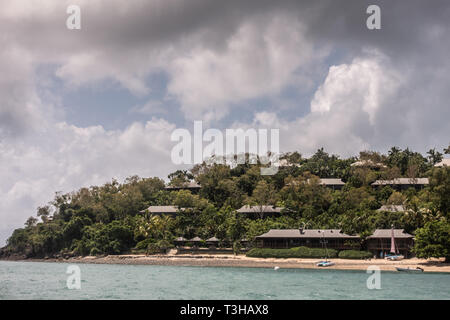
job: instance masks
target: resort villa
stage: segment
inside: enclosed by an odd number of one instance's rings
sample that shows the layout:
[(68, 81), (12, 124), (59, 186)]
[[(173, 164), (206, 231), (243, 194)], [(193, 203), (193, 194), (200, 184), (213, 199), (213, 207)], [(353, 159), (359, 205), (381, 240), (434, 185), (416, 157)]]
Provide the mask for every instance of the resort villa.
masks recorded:
[(334, 190), (340, 190), (345, 184), (341, 179), (329, 178), (321, 178), (319, 182), (319, 184), (330, 188)]
[(279, 216), (283, 208), (266, 205), (254, 206), (244, 205), (239, 210), (238, 208), (237, 213), (241, 214), (247, 218), (255, 219), (258, 218), (265, 218), (270, 217)]
[(407, 190), (407, 189), (412, 187), (417, 189), (421, 189), (425, 186), (429, 184), (429, 179), (427, 178), (394, 178), (396, 179), (388, 180), (377, 180), (371, 184), (373, 185), (371, 186), (377, 187), (390, 186), (395, 189), (400, 190)]
[(176, 206), (149, 206), (148, 208), (141, 211), (139, 212), (142, 213), (146, 213), (152, 215), (160, 215), (158, 216), (165, 215), (174, 216), (177, 214), (178, 210), (183, 210), (183, 208), (179, 208)]
[[(371, 252), (376, 256), (382, 258), (390, 252), (391, 246), (392, 229), (377, 229), (372, 235), (367, 238), (366, 242), (367, 250)], [(402, 229), (394, 229), (394, 236), (396, 248), (400, 254), (406, 257), (411, 257), (411, 250), (413, 246), (414, 238), (413, 236), (407, 233)]]
[(169, 185), (165, 187), (165, 190), (171, 191), (188, 190), (194, 193), (196, 193), (200, 190), (201, 186), (197, 183), (194, 181), (189, 181), (191, 182), (187, 182), (179, 184), (175, 186)]
[(314, 229), (304, 229), (300, 228), (298, 229), (270, 229), (268, 232), (256, 237), (257, 247), (264, 248), (289, 248), (303, 246), (313, 248), (322, 248), (326, 242), (327, 248), (337, 249), (335, 250), (354, 249), (360, 247), (360, 236), (354, 236), (343, 233), (338, 229), (328, 229), (324, 230)]
[[(376, 257), (383, 257), (388, 254), (391, 248), (391, 243), (392, 229), (376, 229), (372, 235), (366, 238), (366, 246), (361, 246), (362, 238), (357, 235), (349, 235), (344, 233), (338, 229), (327, 229), (323, 230), (315, 229), (300, 229), (271, 229), (268, 232), (256, 237), (256, 246), (260, 248), (275, 248), (277, 249), (303, 246), (311, 248), (322, 248), (326, 244), (327, 248), (339, 250), (347, 250), (351, 249), (356, 250), (364, 249), (364, 247)], [(410, 257), (413, 244), (414, 237), (406, 232), (402, 229), (394, 229), (394, 236), (396, 247), (399, 253), (406, 257)]]

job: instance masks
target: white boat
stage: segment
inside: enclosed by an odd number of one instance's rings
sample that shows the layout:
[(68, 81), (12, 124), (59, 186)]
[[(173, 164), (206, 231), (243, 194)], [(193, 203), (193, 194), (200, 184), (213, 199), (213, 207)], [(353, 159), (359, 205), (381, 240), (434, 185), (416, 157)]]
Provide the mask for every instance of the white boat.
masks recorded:
[(402, 255), (387, 255), (385, 258), (385, 259), (393, 261), (398, 261), (404, 259), (404, 256)]
[(319, 262), (315, 264), (319, 267), (326, 267), (335, 265), (335, 263), (331, 261), (319, 261)]
[(424, 272), (424, 270), (422, 268), (418, 267), (414, 268), (411, 268), (407, 267), (409, 268), (396, 267), (397, 271), (406, 272)]

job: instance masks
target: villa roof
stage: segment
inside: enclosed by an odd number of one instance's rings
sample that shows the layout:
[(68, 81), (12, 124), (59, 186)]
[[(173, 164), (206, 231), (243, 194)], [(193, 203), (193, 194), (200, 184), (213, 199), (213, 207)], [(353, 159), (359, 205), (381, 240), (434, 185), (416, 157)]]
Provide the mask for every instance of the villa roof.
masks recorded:
[(215, 237), (212, 237), (206, 240), (208, 242), (219, 242), (219, 239)]
[(319, 229), (306, 229), (302, 230), (298, 229), (272, 229), (268, 231), (268, 232), (256, 237), (257, 239), (266, 238), (359, 238), (359, 236), (353, 236), (342, 233), (340, 229), (327, 229), (323, 230)]
[(323, 185), (345, 185), (345, 184), (341, 179), (331, 178), (321, 178), (319, 183)]
[(189, 240), (191, 241), (198, 242), (203, 240), (197, 236)]
[(175, 239), (175, 241), (179, 241), (179, 242), (183, 241), (187, 241), (188, 240), (183, 237), (179, 237)]
[[(145, 213), (148, 212), (154, 214), (176, 214), (178, 211), (179, 210), (177, 206), (149, 206), (148, 208), (140, 211), (141, 213)], [(183, 210), (183, 208), (180, 208), (180, 210)]]
[[(337, 185), (341, 186), (345, 185), (345, 182), (338, 178), (319, 178), (319, 184), (322, 185), (329, 186), (333, 186)], [(307, 179), (308, 184), (309, 183), (311, 179)], [(296, 183), (293, 181), (295, 186)]]
[(377, 211), (381, 211), (398, 212), (402, 212), (406, 211), (405, 207), (402, 205), (384, 205), (377, 209)]
[(376, 180), (376, 181), (371, 184), (375, 186), (378, 185), (425, 185), (429, 184), (429, 179), (427, 178), (394, 178), (396, 179), (388, 180)]
[[(368, 237), (366, 238), (368, 239), (381, 238), (391, 238), (391, 233), (392, 229), (376, 229), (372, 235)], [(414, 236), (409, 234), (404, 231), (404, 229), (394, 229), (394, 238), (413, 238)]]
[(258, 213), (262, 212), (267, 213), (280, 213), (283, 208), (279, 207), (275, 207), (270, 205), (257, 206), (253, 206), (245, 205), (236, 211), (239, 213)]
[(450, 158), (446, 158), (448, 159), (444, 159), (438, 163), (433, 166), (437, 167), (441, 167), (448, 166), (450, 167)]

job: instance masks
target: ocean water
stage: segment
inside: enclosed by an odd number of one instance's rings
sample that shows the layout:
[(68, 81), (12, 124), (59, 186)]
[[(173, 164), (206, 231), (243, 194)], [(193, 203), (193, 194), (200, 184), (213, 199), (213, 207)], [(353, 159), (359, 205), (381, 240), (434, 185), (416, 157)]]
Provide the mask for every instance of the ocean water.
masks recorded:
[(381, 272), (381, 289), (368, 289), (366, 283), (369, 276), (365, 271), (352, 271), (304, 269), (281, 269), (277, 270), (261, 268), (196, 267), (134, 265), (110, 265), (76, 264), (80, 269), (81, 286), (79, 290), (67, 288), (67, 263), (23, 262), (0, 261), (0, 299), (203, 299), (374, 299), (450, 299), (450, 274), (434, 273), (411, 274), (394, 272)]

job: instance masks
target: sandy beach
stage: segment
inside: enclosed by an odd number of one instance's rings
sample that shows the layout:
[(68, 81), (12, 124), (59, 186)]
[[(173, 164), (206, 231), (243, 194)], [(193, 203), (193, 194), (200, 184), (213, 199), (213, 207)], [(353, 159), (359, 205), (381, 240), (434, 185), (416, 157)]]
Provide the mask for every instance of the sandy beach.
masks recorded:
[[(184, 254), (182, 255), (112, 255), (100, 257), (93, 256), (79, 257), (74, 257), (66, 259), (34, 259), (18, 260), (22, 261), (56, 262), (73, 263), (104, 264), (154, 265), (187, 266), (220, 267), (243, 267), (272, 268), (277, 267), (281, 268), (318, 269), (324, 269), (314, 265), (320, 259), (285, 259), (263, 258), (251, 258), (244, 255), (202, 255)], [(377, 266), (384, 271), (396, 271), (395, 267), (413, 268), (420, 267), (426, 272), (450, 272), (450, 263), (442, 263), (443, 259), (423, 259), (414, 258), (398, 261), (390, 261), (382, 259), (360, 260), (338, 259), (331, 259), (336, 264), (325, 269), (352, 270), (366, 270), (370, 266)]]

